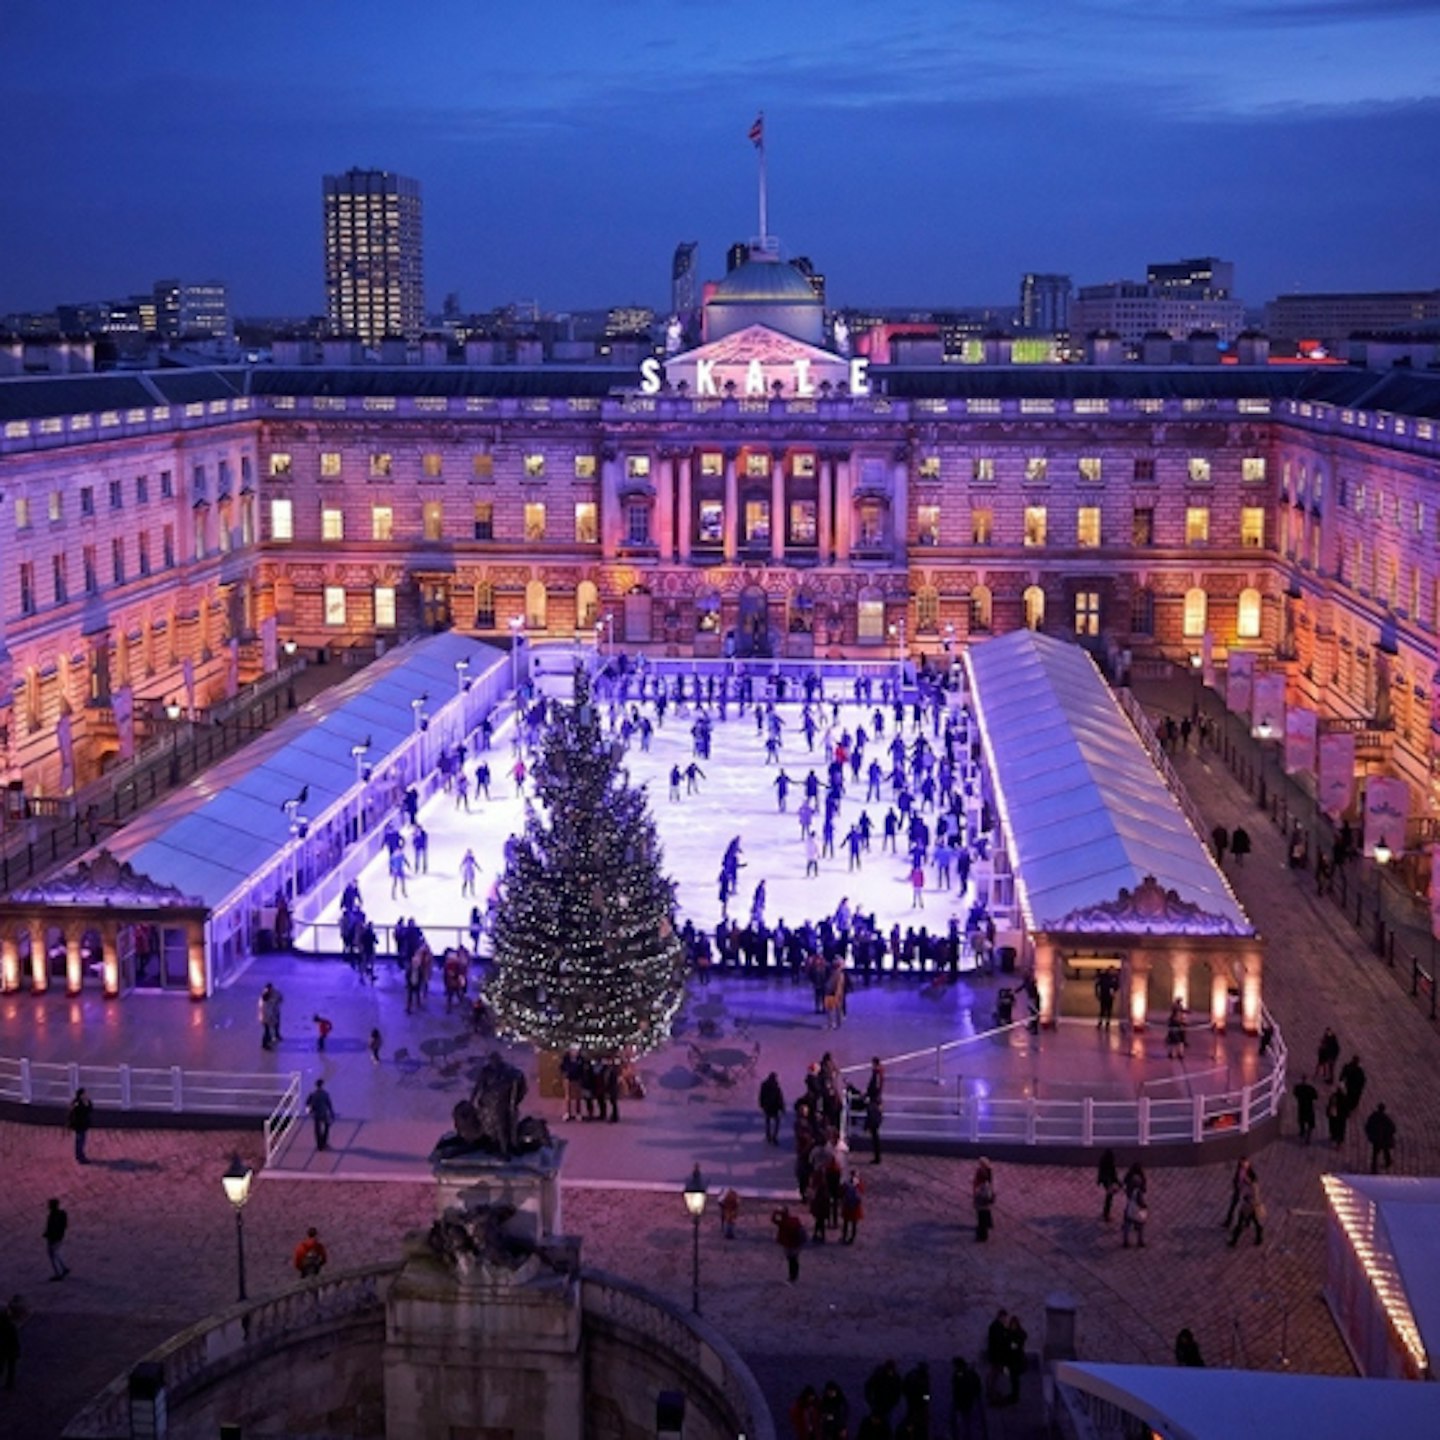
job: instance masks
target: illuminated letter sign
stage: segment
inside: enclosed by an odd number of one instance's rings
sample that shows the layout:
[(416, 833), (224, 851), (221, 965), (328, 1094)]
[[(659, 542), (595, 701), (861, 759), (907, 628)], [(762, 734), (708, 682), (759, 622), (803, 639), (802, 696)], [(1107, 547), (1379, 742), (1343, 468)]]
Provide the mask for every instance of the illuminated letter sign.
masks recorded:
[(757, 359), (751, 359), (748, 363), (746, 371), (745, 392), (747, 396), (763, 396), (765, 392), (765, 377), (762, 363)]
[(868, 358), (858, 357), (850, 360), (850, 380), (849, 387), (852, 395), (861, 396), (868, 396), (870, 392), (868, 376)]
[(810, 360), (802, 358), (797, 358), (794, 363), (795, 379), (795, 391), (797, 395), (802, 397), (814, 395), (814, 388), (809, 379)]
[(702, 396), (714, 396), (718, 394), (714, 376), (715, 360), (698, 360), (696, 364), (696, 392)]
[(643, 394), (652, 395), (659, 393), (662, 383), (662, 372), (660, 363), (655, 357), (647, 357), (641, 364), (641, 389)]

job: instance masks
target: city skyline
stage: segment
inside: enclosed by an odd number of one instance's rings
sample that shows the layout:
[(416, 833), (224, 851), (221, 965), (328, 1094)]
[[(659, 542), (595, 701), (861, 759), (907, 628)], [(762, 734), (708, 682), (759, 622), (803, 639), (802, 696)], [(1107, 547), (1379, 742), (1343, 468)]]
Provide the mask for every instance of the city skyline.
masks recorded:
[(457, 290), (467, 311), (531, 297), (553, 311), (634, 301), (664, 307), (675, 243), (698, 237), (703, 279), (723, 275), (725, 246), (755, 229), (755, 157), (746, 135), (758, 109), (766, 112), (772, 224), (790, 253), (814, 255), (834, 305), (909, 306), (1013, 302), (1024, 271), (1062, 271), (1082, 284), (1141, 277), (1149, 260), (1212, 252), (1235, 260), (1238, 295), (1250, 306), (1292, 291), (1428, 288), (1440, 282), (1428, 239), (1440, 220), (1440, 2), (1383, 0), (1359, 14), (1334, 0), (1216, 0), (1198, 20), (1191, 6), (1116, 0), (951, 7), (924, 3), (841, 13), (810, 3), (716, 17), (635, 0), (604, 17), (563, 0), (521, 15), (437, 4), (421, 30), (366, 2), (349, 6), (349, 30), (322, 23), (320, 10), (259, 3), (238, 14), (189, 10), (164, 0), (73, 13), (19, 0), (0, 19), (17, 112), (30, 118), (0, 160), (7, 193), (26, 197), (0, 241), (1, 310), (127, 294), (156, 274), (216, 275), (227, 282), (235, 313), (321, 314), (325, 306), (319, 178), (359, 165), (414, 175), (426, 193), (426, 307)]

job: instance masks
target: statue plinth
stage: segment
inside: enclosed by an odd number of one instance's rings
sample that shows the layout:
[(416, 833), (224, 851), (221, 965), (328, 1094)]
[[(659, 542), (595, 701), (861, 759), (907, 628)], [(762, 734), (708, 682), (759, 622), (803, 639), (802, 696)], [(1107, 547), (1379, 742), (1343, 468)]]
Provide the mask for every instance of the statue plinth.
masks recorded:
[(508, 1157), (475, 1150), (455, 1152), (448, 1147), (446, 1136), (429, 1156), (436, 1182), (436, 1216), (443, 1216), (448, 1208), (462, 1204), (462, 1192), (473, 1192), (473, 1199), (494, 1206), (509, 1205), (517, 1212), (510, 1228), (525, 1230), (534, 1245), (561, 1233), (561, 1193), (559, 1177), (567, 1142), (555, 1138), (539, 1150)]

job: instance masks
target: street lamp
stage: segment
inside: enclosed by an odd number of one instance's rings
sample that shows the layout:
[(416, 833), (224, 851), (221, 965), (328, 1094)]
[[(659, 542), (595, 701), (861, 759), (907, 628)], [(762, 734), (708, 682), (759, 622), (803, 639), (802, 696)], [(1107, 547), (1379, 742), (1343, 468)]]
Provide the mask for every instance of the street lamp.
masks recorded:
[(614, 617), (613, 612), (606, 612), (603, 618), (603, 622), (606, 628), (606, 655), (614, 655)]
[(905, 674), (906, 642), (906, 620), (903, 616), (896, 622), (892, 623), (889, 627), (890, 636), (896, 643), (896, 648), (899, 688), (903, 690)]
[(1259, 743), (1261, 766), (1260, 782), (1257, 802), (1260, 808), (1266, 809), (1268, 801), (1268, 743), (1276, 733), (1268, 715), (1260, 720), (1253, 729), (1252, 733)]
[(471, 662), (467, 657), (455, 661), (455, 668), (457, 676), (457, 691), (462, 694), (469, 690), (470, 682), (468, 677)]
[(692, 1269), (692, 1311), (697, 1316), (701, 1313), (700, 1300), (700, 1227), (707, 1200), (706, 1185), (697, 1161), (683, 1191), (684, 1202), (693, 1226)]
[(512, 635), (512, 690), (519, 690), (519, 653), (525, 621), (523, 616), (518, 615), (510, 617), (508, 624)]
[(238, 1286), (238, 1300), (244, 1302), (247, 1298), (243, 1222), (243, 1209), (248, 1200), (253, 1176), (252, 1170), (236, 1152), (222, 1178), (222, 1184), (225, 1194), (235, 1211), (237, 1242)]
[(356, 783), (363, 783), (365, 776), (364, 772), (365, 768), (364, 759), (371, 749), (371, 742), (368, 737), (363, 741), (352, 745), (350, 753), (355, 762), (356, 778)]
[(414, 699), (411, 702), (415, 734), (421, 733), (428, 728), (428, 718), (424, 708), (428, 698), (428, 692)]
[(182, 714), (182, 708), (177, 700), (172, 699), (165, 704), (164, 709), (166, 717), (171, 723), (178, 723)]
[(297, 651), (298, 647), (297, 642), (293, 638), (287, 639), (283, 642), (282, 648), (287, 659), (293, 659)]

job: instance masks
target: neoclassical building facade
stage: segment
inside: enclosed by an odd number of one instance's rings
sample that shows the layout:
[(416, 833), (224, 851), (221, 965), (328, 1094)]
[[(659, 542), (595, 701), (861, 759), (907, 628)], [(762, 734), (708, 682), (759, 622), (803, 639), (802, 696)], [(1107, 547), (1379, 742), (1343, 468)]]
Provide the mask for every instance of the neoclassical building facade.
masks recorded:
[(1025, 624), (1138, 658), (1254, 650), (1262, 668), (1285, 669), (1290, 701), (1368, 728), (1362, 763), (1406, 777), (1418, 816), (1430, 813), (1437, 630), (1440, 626), (1440, 375), (1284, 365), (871, 366), (821, 330), (804, 296), (766, 290), (759, 260), (732, 273), (700, 348), (651, 359), (637, 371), (599, 365), (271, 367), (0, 380), (0, 769), (31, 796), (59, 794), (94, 777), (176, 701), (198, 712), (277, 663), (280, 646), (360, 648), (447, 626), (484, 636), (586, 637), (619, 647), (688, 656), (932, 658)]

